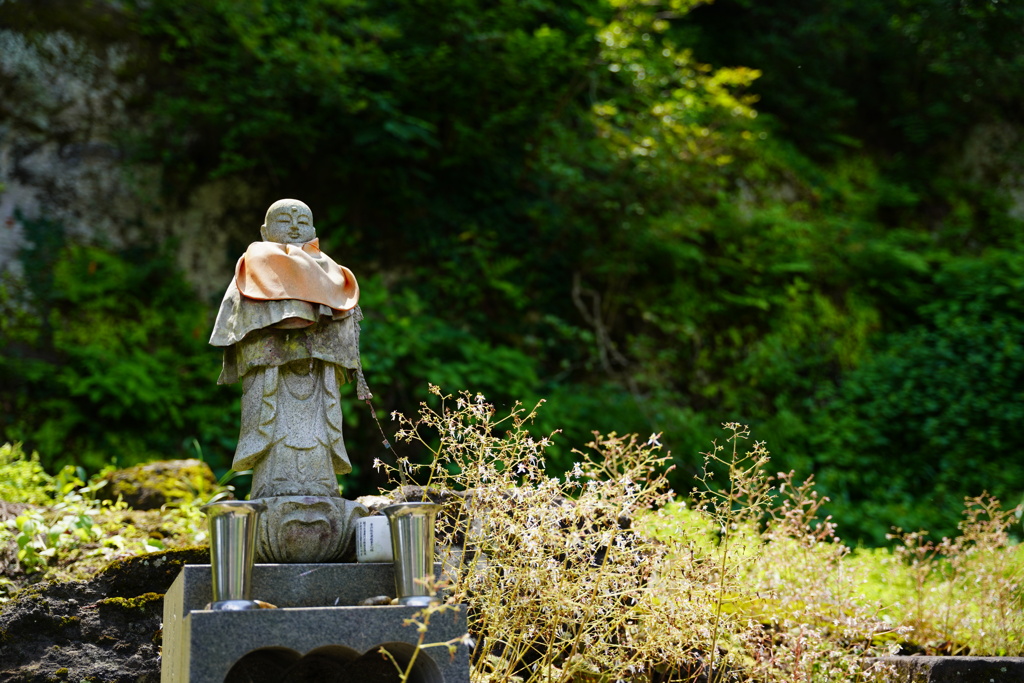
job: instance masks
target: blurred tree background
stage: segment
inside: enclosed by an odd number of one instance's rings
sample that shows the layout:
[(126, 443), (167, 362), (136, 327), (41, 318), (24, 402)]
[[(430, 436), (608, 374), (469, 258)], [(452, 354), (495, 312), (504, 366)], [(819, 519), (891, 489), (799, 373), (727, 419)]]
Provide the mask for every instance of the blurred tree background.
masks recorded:
[[(193, 0), (126, 0), (96, 19), (0, 6), (8, 24), (26, 32), (61, 29), (97, 40), (135, 40), (136, 54), (119, 77), (147, 76), (148, 89), (130, 105), (148, 125), (129, 145), (134, 159), (162, 164), (167, 197), (183, 196), (211, 178), (235, 178), (272, 200), (291, 195), (311, 205), (325, 251), (357, 272), (363, 291), (363, 360), (378, 416), (414, 410), (428, 383), (480, 392), (500, 404), (546, 398), (538, 432), (559, 428), (553, 471), (572, 468), (572, 450), (594, 430), (659, 434), (677, 459), (676, 482), (682, 491), (722, 421), (739, 420), (770, 445), (778, 468), (816, 476), (846, 539), (881, 544), (891, 525), (953, 534), (963, 498), (987, 490), (1013, 506), (1024, 493), (1024, 435), (1016, 432), (1024, 407), (1024, 238), (1024, 5), (998, 0), (663, 0)], [(173, 243), (128, 252), (74, 244), (55, 223), (33, 222), (24, 279), (0, 288), (2, 437), (39, 449), (45, 460), (97, 466), (201, 452), (219, 468), (227, 468), (237, 435), (237, 391), (213, 386), (221, 357), (206, 341), (218, 301), (196, 297), (171, 259)], [(357, 471), (345, 481), (348, 495), (373, 492), (372, 459), (389, 457), (368, 406), (346, 401), (347, 440)], [(232, 260), (257, 236), (232, 234)]]

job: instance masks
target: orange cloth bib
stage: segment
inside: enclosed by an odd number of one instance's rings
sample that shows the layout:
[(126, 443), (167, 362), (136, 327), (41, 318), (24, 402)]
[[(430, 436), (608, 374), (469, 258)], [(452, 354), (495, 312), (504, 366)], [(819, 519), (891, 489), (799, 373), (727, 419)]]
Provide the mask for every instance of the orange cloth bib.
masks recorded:
[(245, 297), (257, 300), (283, 300), (294, 299), (325, 305), (339, 311), (348, 311), (357, 305), (359, 296), (358, 283), (350, 270), (338, 264), (320, 251), (318, 238), (302, 244), (284, 244), (264, 241), (251, 243), (236, 265), (235, 282), (240, 293)]

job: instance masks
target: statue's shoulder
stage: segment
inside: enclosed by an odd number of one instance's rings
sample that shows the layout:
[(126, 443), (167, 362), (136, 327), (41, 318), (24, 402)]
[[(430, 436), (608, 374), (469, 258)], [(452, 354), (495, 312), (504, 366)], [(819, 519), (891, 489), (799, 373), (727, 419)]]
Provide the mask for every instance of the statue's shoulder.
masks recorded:
[(239, 261), (245, 262), (261, 261), (287, 255), (289, 245), (265, 241), (257, 241), (249, 244)]

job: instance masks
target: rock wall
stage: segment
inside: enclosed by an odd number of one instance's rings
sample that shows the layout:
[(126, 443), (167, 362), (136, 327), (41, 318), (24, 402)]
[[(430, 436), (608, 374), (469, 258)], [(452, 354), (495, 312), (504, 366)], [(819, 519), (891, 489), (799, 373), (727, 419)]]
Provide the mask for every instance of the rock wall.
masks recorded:
[(966, 177), (979, 184), (997, 189), (1009, 199), (1008, 213), (1013, 218), (1024, 221), (1024, 128), (1006, 121), (992, 121), (976, 125), (966, 137), (962, 150), (961, 168)]
[(218, 297), (231, 273), (235, 256), (228, 247), (229, 235), (251, 234), (256, 240), (268, 200), (236, 180), (216, 181), (191, 190), (182, 202), (168, 200), (163, 191), (164, 178), (160, 166), (130, 160), (130, 142), (140, 138), (147, 123), (130, 105), (147, 87), (144, 75), (131, 75), (132, 49), (127, 43), (88, 42), (63, 30), (28, 34), (0, 28), (0, 272), (20, 273), (18, 252), (31, 237), (24, 222), (43, 218), (62, 224), (69, 239), (119, 248), (131, 245), (160, 243), (172, 239), (177, 246), (179, 263), (202, 297)]

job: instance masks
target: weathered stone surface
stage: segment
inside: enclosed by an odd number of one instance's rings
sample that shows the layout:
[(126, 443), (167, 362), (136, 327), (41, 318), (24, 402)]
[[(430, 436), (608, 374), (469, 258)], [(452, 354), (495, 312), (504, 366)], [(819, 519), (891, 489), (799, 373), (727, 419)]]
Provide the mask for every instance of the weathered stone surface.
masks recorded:
[(928, 656), (893, 656), (879, 659), (896, 667), (898, 675), (892, 683), (1019, 683), (1024, 680), (1024, 658), (1014, 657), (950, 657)]
[(131, 507), (138, 510), (158, 509), (165, 504), (188, 500), (196, 496), (199, 492), (212, 490), (216, 485), (216, 479), (208, 464), (197, 459), (184, 459), (152, 462), (116, 471), (109, 476), (106, 495), (114, 500), (119, 496)]
[[(399, 683), (398, 671), (378, 651), (383, 646), (401, 663), (411, 659), (418, 633), (416, 625), (408, 622), (420, 609), (403, 606), (336, 608), (271, 609), (236, 612), (193, 611), (186, 619), (186, 629), (193, 633), (191, 655), (187, 663), (191, 683), (213, 683), (247, 680), (231, 668), (254, 655), (261, 664), (257, 669), (257, 675), (265, 664), (260, 656), (284, 654), (285, 670), (276, 676), (259, 675), (251, 681), (384, 681)], [(469, 652), (465, 646), (458, 646), (454, 658), (442, 647), (418, 652), (412, 680), (427, 683), (469, 683)], [(431, 617), (426, 643), (437, 643), (460, 638), (465, 632), (465, 615), (461, 612), (442, 612)]]
[[(253, 567), (253, 596), (275, 604), (279, 608), (238, 612), (215, 612), (202, 609), (211, 597), (211, 570), (209, 566), (186, 566), (167, 594), (164, 609), (164, 657), (162, 679), (163, 683), (219, 681), (307, 681), (399, 681), (395, 666), (378, 653), (384, 646), (400, 664), (410, 662), (419, 636), (416, 625), (406, 622), (419, 608), (400, 606), (360, 606), (356, 603), (379, 593), (395, 594), (394, 566), (390, 563), (373, 564), (261, 564)], [(411, 681), (422, 683), (469, 683), (469, 650), (460, 643), (453, 658), (446, 648), (433, 648), (418, 652)], [(467, 630), (465, 609), (443, 611), (431, 616), (425, 642), (432, 643), (461, 639)]]
[(257, 531), (257, 560), (264, 562), (335, 562), (352, 557), (354, 520), (368, 513), (364, 506), (341, 498), (337, 477), (352, 470), (343, 437), (340, 385), (355, 379), (357, 395), (364, 400), (371, 397), (362, 376), (359, 354), (359, 289), (353, 273), (320, 251), (310, 207), (297, 200), (284, 198), (270, 205), (260, 231), (265, 241), (252, 243), (238, 262), (222, 302), (209, 343), (224, 348), (224, 364), (219, 383), (243, 382), (240, 434), (232, 465), (235, 470), (252, 469), (252, 500), (267, 504)]
[(239, 180), (224, 179), (189, 188), (188, 194), (169, 199), (164, 191), (167, 182), (160, 164), (137, 162), (129, 140), (141, 138), (152, 120), (138, 111), (136, 104), (145, 101), (148, 88), (139, 52), (124, 24), (130, 20), (114, 2), (75, 3), (59, 0), (42, 3), (38, 0), (0, 2), (0, 90), (4, 93), (0, 115), (0, 272), (22, 273), (17, 251), (34, 238), (25, 223), (43, 218), (62, 225), (68, 238), (80, 243), (101, 243), (117, 249), (175, 239), (179, 264), (203, 298), (213, 295), (222, 284), (232, 235), (241, 235), (248, 217), (243, 209), (264, 193), (260, 189)]
[(256, 557), (258, 562), (271, 563), (288, 563), (347, 562), (355, 560), (354, 533), (356, 520), (366, 515), (368, 511), (361, 504), (338, 497), (280, 496), (255, 499), (267, 506), (266, 511), (259, 518), (256, 535)]
[(14, 683), (39, 683), (57, 680), (121, 683), (154, 683), (159, 680), (162, 611), (164, 594), (184, 565), (208, 561), (208, 548), (193, 548), (138, 556), (113, 563), (91, 580), (43, 584), (22, 590), (9, 602), (0, 607), (0, 681)]
[[(393, 563), (340, 564), (258, 564), (253, 567), (251, 597), (271, 603), (281, 608), (301, 607), (356, 606), (364, 599), (381, 595), (396, 596)], [(180, 603), (182, 613), (203, 608), (212, 601), (212, 577), (210, 564), (189, 565), (182, 568), (180, 576), (169, 591), (169, 598)], [(175, 615), (171, 612), (164, 612), (168, 621)], [(435, 563), (436, 573), (440, 574), (440, 565)]]

